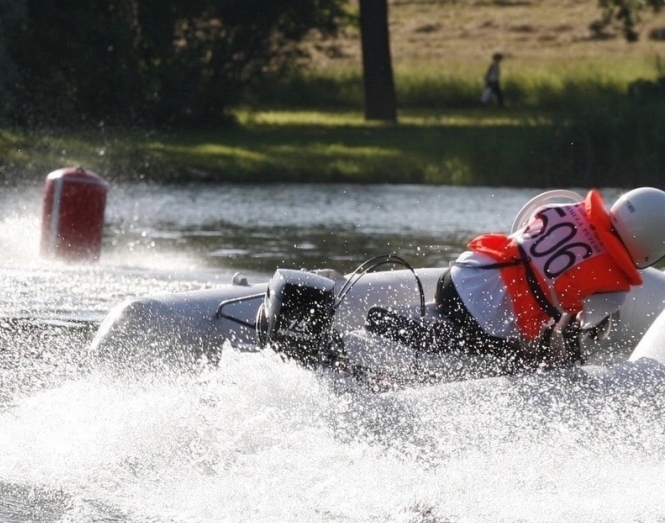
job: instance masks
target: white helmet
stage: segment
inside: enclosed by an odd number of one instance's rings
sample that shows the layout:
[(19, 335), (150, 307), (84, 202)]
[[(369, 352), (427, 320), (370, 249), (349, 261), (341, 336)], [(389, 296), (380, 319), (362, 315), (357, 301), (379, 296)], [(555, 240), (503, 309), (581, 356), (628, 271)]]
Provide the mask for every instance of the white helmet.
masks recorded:
[(632, 190), (621, 196), (612, 206), (609, 212), (612, 224), (628, 251), (637, 268), (642, 269), (652, 265), (665, 255), (665, 192), (651, 187), (645, 187)]

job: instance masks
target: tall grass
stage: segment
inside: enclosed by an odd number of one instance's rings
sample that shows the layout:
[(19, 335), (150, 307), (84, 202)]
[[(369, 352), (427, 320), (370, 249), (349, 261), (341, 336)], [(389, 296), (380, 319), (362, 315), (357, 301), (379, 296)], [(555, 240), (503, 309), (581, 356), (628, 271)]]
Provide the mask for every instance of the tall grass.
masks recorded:
[(590, 104), (583, 101), (568, 102), (565, 113), (555, 114), (552, 138), (552, 160), (560, 164), (568, 180), (577, 180), (586, 185), (599, 185), (624, 187), (646, 185), (664, 186), (665, 180), (665, 97), (660, 100), (648, 99), (644, 100), (618, 97), (610, 93), (596, 97)]
[[(477, 70), (459, 64), (448, 73), (435, 75), (423, 68), (396, 71), (396, 83), (401, 125), (415, 124), (423, 146), (412, 148), (410, 169), (403, 165), (403, 180), (431, 183), (537, 186), (574, 185), (632, 186), (642, 184), (665, 185), (665, 91), (640, 98), (630, 96), (629, 87), (636, 79), (654, 80), (665, 73), (662, 63), (655, 58), (644, 61), (617, 63), (611, 68), (602, 63), (584, 62), (551, 64), (547, 67), (513, 68), (505, 77), (504, 85), (507, 104), (505, 112), (494, 108), (479, 108), (479, 97), (483, 82)], [(257, 101), (264, 106), (312, 107), (360, 111), (362, 107), (362, 82), (359, 76), (347, 71), (326, 71), (295, 76), (276, 83), (270, 95)], [(391, 131), (374, 129), (386, 142), (386, 147), (394, 147)], [(464, 114), (464, 124), (455, 123), (455, 117)]]
[[(625, 94), (631, 83), (638, 79), (653, 80), (665, 74), (665, 61), (655, 55), (637, 60), (622, 59), (611, 62), (587, 60), (568, 61), (564, 59), (551, 59), (541, 62), (508, 58), (503, 67), (503, 82), (508, 105), (512, 107), (531, 107), (539, 109), (562, 108), (569, 102), (574, 105), (579, 96), (588, 101), (603, 93)], [(255, 107), (359, 109), (363, 107), (363, 84), (360, 66), (304, 70), (266, 82), (261, 89), (254, 90), (244, 101)], [(477, 107), (483, 84), (484, 64), (451, 61), (442, 65), (426, 61), (418, 62), (405, 66), (396, 67), (395, 77), (398, 105), (403, 109)]]
[[(665, 186), (665, 93), (636, 98), (628, 94), (628, 86), (636, 77), (621, 73), (611, 74), (596, 66), (513, 70), (505, 76), (506, 109), (479, 106), (481, 82), (476, 71), (461, 66), (449, 74), (431, 75), (416, 71), (398, 70), (399, 125), (365, 122), (362, 112), (362, 81), (349, 71), (301, 74), (270, 83), (264, 90), (254, 92), (250, 101), (262, 109), (237, 109), (235, 126), (216, 129), (184, 130), (141, 130), (103, 129), (78, 132), (42, 129), (37, 132), (4, 130), (0, 135), (0, 174), (6, 179), (42, 175), (62, 165), (82, 164), (112, 179), (138, 179), (164, 181), (269, 182), (431, 183), (436, 184), (551, 187), (556, 186)], [(654, 79), (662, 71), (652, 65), (641, 77)]]

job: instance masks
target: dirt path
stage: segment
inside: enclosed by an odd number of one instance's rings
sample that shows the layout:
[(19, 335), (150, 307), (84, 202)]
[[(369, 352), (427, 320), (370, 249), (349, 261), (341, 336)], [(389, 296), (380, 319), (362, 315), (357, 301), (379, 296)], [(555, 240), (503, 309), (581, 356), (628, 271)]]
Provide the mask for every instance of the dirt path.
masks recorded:
[[(389, 0), (389, 9), (392, 53), (395, 66), (405, 68), (446, 62), (462, 66), (467, 62), (486, 61), (493, 52), (500, 51), (509, 57), (530, 62), (566, 61), (571, 60), (620, 62), (627, 60), (665, 56), (665, 13), (645, 15), (640, 42), (633, 44), (626, 43), (618, 33), (599, 37), (590, 30), (590, 24), (600, 18), (600, 11), (595, 0)], [(357, 31), (349, 29), (337, 40), (317, 43), (317, 63), (322, 67), (348, 67), (360, 61), (360, 46)]]

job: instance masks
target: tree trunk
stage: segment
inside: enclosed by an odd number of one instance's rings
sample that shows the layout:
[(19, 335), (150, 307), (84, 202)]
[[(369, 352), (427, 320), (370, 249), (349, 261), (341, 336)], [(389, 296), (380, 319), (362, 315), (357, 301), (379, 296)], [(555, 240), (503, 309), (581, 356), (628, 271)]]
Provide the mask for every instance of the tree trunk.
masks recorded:
[(395, 92), (390, 49), (388, 22), (388, 7), (387, 0), (359, 0), (360, 8), (360, 22), (363, 68), (365, 104), (365, 120), (397, 121)]

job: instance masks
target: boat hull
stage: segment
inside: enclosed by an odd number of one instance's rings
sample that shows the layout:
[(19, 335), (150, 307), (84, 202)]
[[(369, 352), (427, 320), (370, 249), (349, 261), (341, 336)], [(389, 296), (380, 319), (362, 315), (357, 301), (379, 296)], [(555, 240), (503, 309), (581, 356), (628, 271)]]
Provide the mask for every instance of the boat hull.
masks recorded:
[[(131, 369), (196, 362), (202, 358), (217, 362), (225, 345), (248, 351), (259, 350), (254, 325), (268, 285), (268, 281), (250, 284), (242, 277), (235, 277), (232, 283), (212, 289), (173, 294), (166, 294), (129, 299), (115, 307), (103, 322), (90, 347), (90, 355), (99, 363), (110, 363)], [(417, 310), (420, 296), (414, 275), (409, 269), (367, 273), (351, 287), (335, 314), (335, 329), (348, 336), (348, 352), (352, 362), (379, 374), (398, 376), (415, 370), (443, 376), (445, 382), (493, 375), (485, 361), (450, 355), (414, 361), (415, 356), (406, 352), (396, 344), (370, 337), (362, 330), (368, 310), (375, 306), (405, 310)], [(623, 308), (614, 317), (609, 335), (599, 341), (585, 340), (583, 348), (590, 364), (605, 366), (628, 360), (651, 326), (659, 319), (657, 332), (650, 333), (640, 345), (639, 354), (664, 362), (660, 340), (665, 339), (665, 320), (659, 317), (665, 308), (665, 273), (655, 269), (643, 270), (644, 284), (632, 289)], [(437, 282), (445, 269), (427, 268), (415, 271), (422, 284), (425, 300), (433, 301)], [(344, 286), (349, 277), (330, 271), (318, 271), (335, 280), (336, 292)]]

